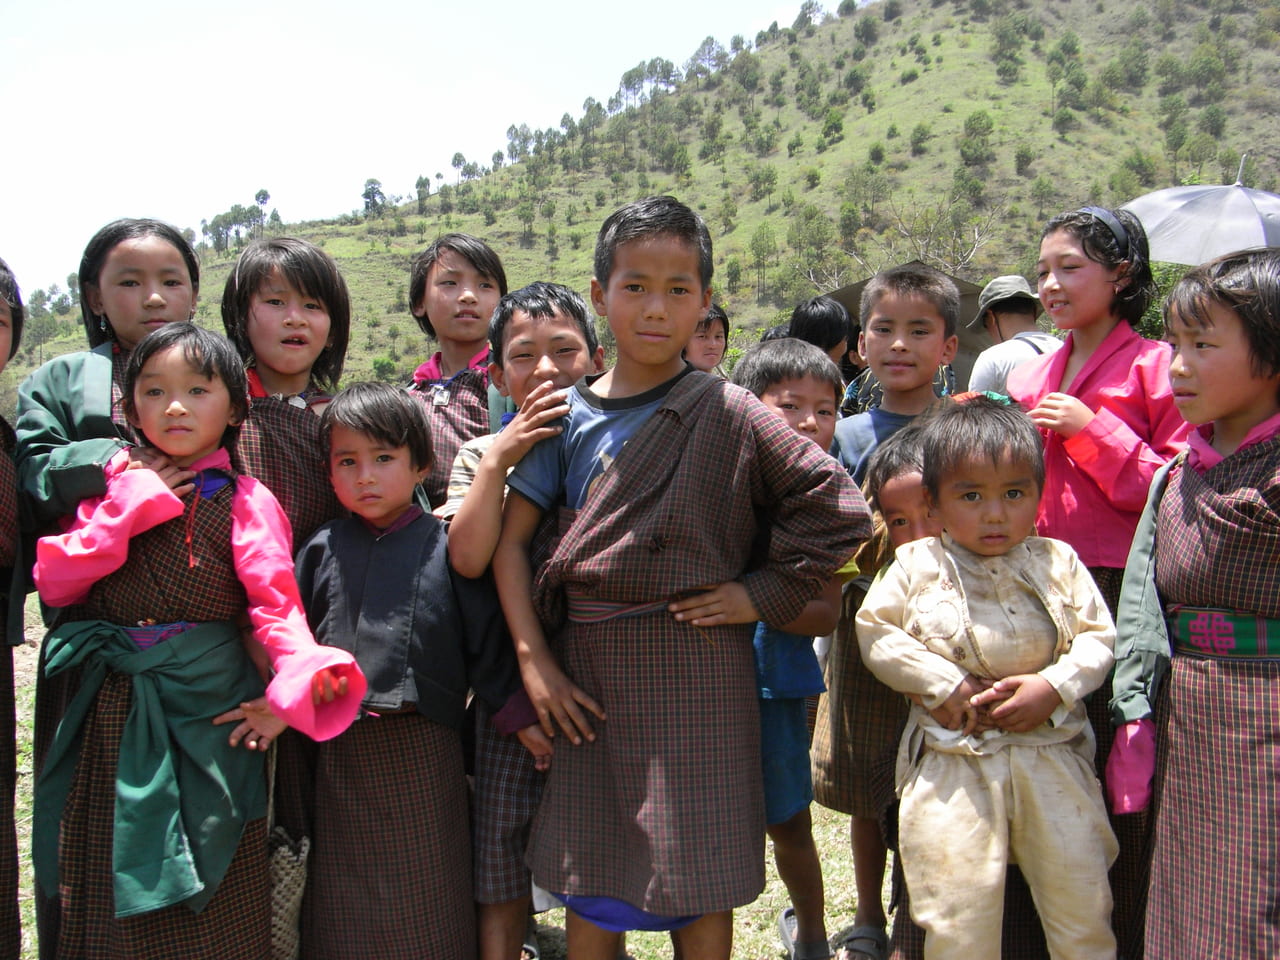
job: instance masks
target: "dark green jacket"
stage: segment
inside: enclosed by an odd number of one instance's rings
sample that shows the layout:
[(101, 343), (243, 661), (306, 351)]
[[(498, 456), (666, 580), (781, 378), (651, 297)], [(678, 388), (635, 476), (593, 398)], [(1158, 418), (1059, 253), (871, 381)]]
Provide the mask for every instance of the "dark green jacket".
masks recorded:
[(24, 530), (42, 532), (58, 518), (72, 514), (82, 499), (105, 493), (104, 465), (127, 441), (112, 418), (111, 343), (94, 349), (53, 358), (31, 374), (19, 387), (16, 460)]

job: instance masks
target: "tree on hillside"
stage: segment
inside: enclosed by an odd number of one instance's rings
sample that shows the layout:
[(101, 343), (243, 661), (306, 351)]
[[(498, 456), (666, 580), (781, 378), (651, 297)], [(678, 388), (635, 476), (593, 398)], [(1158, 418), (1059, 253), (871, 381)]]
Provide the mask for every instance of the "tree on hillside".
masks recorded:
[(426, 214), (426, 201), (430, 194), (431, 182), (430, 178), (425, 175), (420, 175), (415, 182), (415, 188), (417, 200), (417, 212), (421, 216)]
[(816, 0), (804, 0), (791, 29), (797, 33), (810, 31), (816, 21), (822, 18), (822, 10)]
[(365, 215), (377, 218), (381, 217), (385, 208), (386, 200), (380, 180), (370, 178), (366, 182), (361, 196), (364, 202)]
[(684, 65), (685, 80), (694, 79), (695, 89), (701, 87), (701, 81), (711, 77), (727, 63), (728, 56), (723, 46), (712, 36), (707, 36)]
[(270, 199), (270, 193), (264, 188), (257, 191), (255, 195), (255, 201), (259, 208), (258, 223), (258, 234), (261, 238), (266, 218), (265, 212), (265, 208)]
[(461, 171), (466, 163), (466, 159), (462, 152), (459, 151), (454, 154), (451, 160), (451, 166), (456, 170), (460, 172), (457, 181), (459, 184), (461, 180)]
[(951, 274), (963, 275), (970, 267), (980, 250), (1001, 232), (1007, 230), (1008, 207), (1003, 201), (991, 202), (980, 212), (963, 196), (953, 193), (950, 198), (936, 203), (917, 204), (912, 196), (905, 205), (895, 200), (889, 204), (890, 231), (887, 235), (888, 241), (878, 241), (889, 258), (885, 262), (900, 262), (905, 259), (918, 259)]
[(763, 303), (766, 292), (765, 271), (777, 256), (777, 241), (772, 229), (767, 222), (762, 222), (753, 234), (750, 243), (751, 266), (756, 272), (756, 288), (757, 303)]
[(874, 46), (879, 37), (879, 23), (869, 12), (858, 18), (855, 22), (853, 30), (855, 38), (866, 47)]

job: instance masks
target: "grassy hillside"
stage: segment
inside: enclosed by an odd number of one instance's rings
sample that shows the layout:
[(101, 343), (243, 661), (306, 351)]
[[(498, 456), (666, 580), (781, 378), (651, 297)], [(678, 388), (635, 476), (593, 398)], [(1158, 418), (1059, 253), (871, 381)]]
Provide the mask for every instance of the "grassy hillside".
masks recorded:
[[(355, 321), (346, 379), (371, 378), (374, 358), (391, 358), (400, 379), (429, 351), (405, 303), (408, 259), (434, 237), (452, 229), (478, 234), (500, 251), (513, 286), (537, 279), (555, 279), (586, 292), (595, 229), (608, 212), (636, 196), (669, 191), (699, 209), (710, 223), (716, 244), (717, 294), (736, 325), (752, 329), (778, 320), (803, 298), (861, 279), (884, 266), (917, 256), (974, 282), (1011, 270), (1029, 273), (1041, 225), (1054, 212), (1089, 202), (1119, 204), (1149, 190), (1185, 181), (1232, 182), (1241, 153), (1248, 152), (1245, 183), (1273, 190), (1280, 179), (1280, 94), (1272, 84), (1280, 63), (1280, 3), (1172, 0), (885, 0), (855, 9), (850, 0), (825, 13), (808, 0), (793, 23), (722, 43), (708, 37), (682, 66), (657, 59), (626, 72), (609, 104), (589, 100), (555, 129), (510, 128), (500, 166), (465, 162), (440, 176), (424, 170), (422, 196), (325, 221), (267, 226), (320, 243), (338, 259), (353, 293)], [(83, 345), (74, 312), (62, 318), (64, 335), (24, 349), (0, 394), (0, 411), (12, 410), (15, 383), (42, 358)], [(204, 243), (200, 321), (218, 327), (218, 299), (237, 247), (221, 252)]]

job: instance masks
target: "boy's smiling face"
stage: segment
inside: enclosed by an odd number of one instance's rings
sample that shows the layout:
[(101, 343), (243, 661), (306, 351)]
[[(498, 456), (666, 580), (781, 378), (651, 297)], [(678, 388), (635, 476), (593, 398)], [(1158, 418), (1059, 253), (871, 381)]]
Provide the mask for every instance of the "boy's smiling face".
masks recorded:
[(711, 290), (701, 285), (697, 248), (682, 240), (664, 235), (619, 244), (614, 251), (612, 273), (603, 283), (596, 277), (591, 282), (592, 307), (608, 321), (618, 347), (618, 368), (643, 369), (654, 385), (676, 376), (684, 367), (682, 352), (711, 303)]
[(490, 364), (490, 375), (494, 384), (519, 407), (532, 389), (542, 382), (552, 381), (557, 388), (567, 388), (586, 376), (602, 372), (604, 362), (604, 352), (602, 346), (591, 352), (578, 322), (557, 312), (550, 317), (533, 317), (523, 310), (515, 310), (506, 327), (502, 355), (504, 365)]
[(932, 384), (937, 367), (952, 362), (958, 345), (958, 337), (945, 333), (945, 322), (937, 307), (925, 297), (886, 291), (874, 306), (859, 340), (859, 350), (880, 382), (884, 395), (883, 406), (887, 411), (908, 414), (920, 413), (934, 399)]

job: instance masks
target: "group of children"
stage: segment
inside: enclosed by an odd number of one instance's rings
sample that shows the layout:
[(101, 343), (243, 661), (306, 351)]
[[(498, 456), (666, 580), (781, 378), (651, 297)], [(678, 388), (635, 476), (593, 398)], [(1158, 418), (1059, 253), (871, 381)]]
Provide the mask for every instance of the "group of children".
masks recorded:
[[(1191, 271), (1164, 307), (1171, 350), (1132, 329), (1154, 293), (1142, 227), (1126, 213), (1089, 207), (1051, 220), (1040, 245), (1039, 298), (1067, 343), (1010, 375), (1008, 396), (935, 397), (934, 375), (955, 353), (960, 297), (942, 274), (915, 266), (878, 273), (863, 291), (858, 348), (879, 384), (878, 406), (839, 421), (846, 342), (804, 342), (828, 305), (801, 305), (786, 336), (759, 343), (719, 378), (729, 321), (711, 305), (712, 249), (702, 218), (671, 197), (646, 197), (610, 215), (598, 236), (589, 303), (609, 323), (618, 354), (608, 370), (586, 302), (566, 286), (537, 282), (508, 293), (501, 261), (482, 240), (448, 233), (413, 261), (413, 315), (441, 347), (405, 388), (365, 382), (337, 392), (351, 322), (346, 288), (332, 258), (303, 240), (254, 241), (232, 269), (221, 304), (226, 338), (192, 324), (200, 267), (186, 240), (158, 221), (115, 221), (92, 238), (79, 269), (88, 351), (51, 360), (21, 386), (17, 430), (0, 436), (0, 564), (12, 573), (5, 636), (17, 643), (29, 569), (47, 614), (37, 687), (33, 843), (42, 957), (265, 957), (272, 951), (265, 754), (274, 751), (273, 822), (312, 844), (299, 934), (305, 958), (416, 957), (512, 960), (530, 953), (531, 880), (565, 906), (569, 956), (615, 960), (628, 930), (669, 930), (679, 958), (729, 958), (733, 911), (761, 894), (766, 833), (791, 902), (778, 925), (789, 958), (1009, 957), (1271, 956), (1276, 950), (1278, 600), (1269, 568), (1280, 538), (1280, 253), (1242, 253)], [(854, 924), (829, 943), (820, 863), (808, 813), (812, 800), (849, 814), (858, 899)], [(7, 828), (0, 833), (0, 952), (18, 951), (10, 751)], [(17, 351), (23, 310), (11, 273), (0, 263), (0, 357)], [(891, 943), (881, 894), (888, 849), (897, 849), (899, 909)], [(824, 672), (810, 641), (833, 634)], [(811, 746), (807, 701), (823, 691)]]

